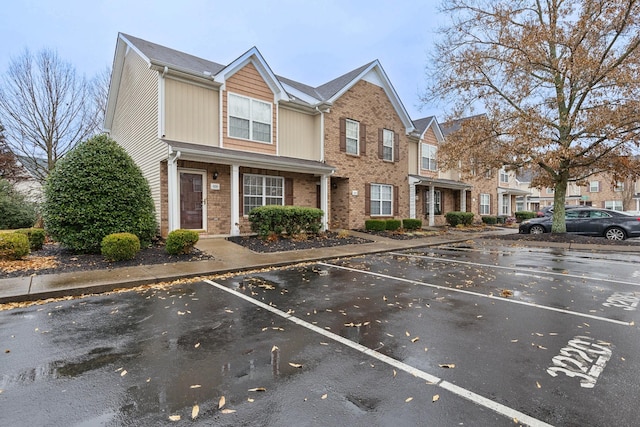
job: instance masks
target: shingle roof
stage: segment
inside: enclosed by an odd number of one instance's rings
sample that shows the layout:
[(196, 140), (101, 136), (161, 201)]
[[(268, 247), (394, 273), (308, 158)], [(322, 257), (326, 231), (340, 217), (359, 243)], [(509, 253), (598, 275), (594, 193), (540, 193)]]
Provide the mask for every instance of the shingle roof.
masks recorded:
[(430, 117), (420, 118), (422, 119), (413, 120), (414, 126), (417, 132), (421, 134), (426, 130), (427, 126), (431, 123), (434, 118), (434, 116), (428, 116)]

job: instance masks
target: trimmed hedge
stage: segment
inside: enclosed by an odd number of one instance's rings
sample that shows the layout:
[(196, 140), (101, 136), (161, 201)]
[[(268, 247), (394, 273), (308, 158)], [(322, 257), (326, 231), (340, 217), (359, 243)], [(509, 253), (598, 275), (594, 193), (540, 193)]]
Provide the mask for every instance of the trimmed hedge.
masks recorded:
[(532, 211), (519, 211), (515, 212), (515, 217), (517, 222), (521, 222), (528, 219), (535, 218), (537, 215), (537, 213)]
[(101, 254), (109, 261), (121, 261), (133, 259), (140, 250), (140, 241), (138, 237), (131, 233), (114, 233), (106, 236), (102, 239), (101, 246)]
[(472, 224), (475, 215), (471, 212), (452, 211), (445, 214), (446, 221), (450, 226), (454, 227), (460, 224), (461, 225), (468, 226)]
[(402, 223), (401, 220), (391, 219), (389, 219), (385, 221), (385, 226), (386, 230), (391, 231), (395, 231), (401, 228)]
[(198, 233), (192, 230), (178, 229), (169, 233), (166, 240), (166, 246), (165, 248), (166, 252), (172, 255), (185, 254), (189, 254), (199, 239)]
[(369, 231), (385, 231), (386, 229), (386, 222), (385, 220), (377, 219), (368, 219), (370, 220), (365, 220), (365, 229)]
[(497, 217), (495, 216), (482, 216), (482, 222), (485, 224), (491, 225), (495, 225), (497, 222)]
[(322, 226), (322, 218), (324, 213), (321, 209), (306, 207), (272, 205), (255, 207), (249, 214), (249, 220), (251, 223), (251, 230), (257, 233), (260, 237), (265, 238), (271, 234), (280, 235), (284, 233), (290, 236), (297, 235), (303, 233), (314, 234), (318, 234)]
[(16, 260), (24, 257), (30, 253), (29, 239), (25, 234), (13, 232), (14, 233), (0, 233), (0, 259)]
[(29, 241), (30, 246), (30, 250), (35, 251), (42, 249), (46, 236), (45, 230), (40, 228), (28, 228), (24, 229), (19, 229), (14, 232), (26, 235)]
[(408, 218), (402, 220), (402, 227), (406, 230), (417, 230), (422, 228), (422, 220), (418, 219), (412, 219)]

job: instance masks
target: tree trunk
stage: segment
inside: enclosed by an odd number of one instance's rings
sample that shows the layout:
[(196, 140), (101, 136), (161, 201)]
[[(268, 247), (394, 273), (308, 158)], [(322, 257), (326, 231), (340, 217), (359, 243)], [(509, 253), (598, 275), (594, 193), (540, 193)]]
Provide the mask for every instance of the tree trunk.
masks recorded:
[(568, 181), (568, 172), (560, 173), (559, 180), (555, 182), (554, 195), (554, 206), (552, 220), (552, 226), (551, 233), (566, 233), (565, 210), (565, 204)]

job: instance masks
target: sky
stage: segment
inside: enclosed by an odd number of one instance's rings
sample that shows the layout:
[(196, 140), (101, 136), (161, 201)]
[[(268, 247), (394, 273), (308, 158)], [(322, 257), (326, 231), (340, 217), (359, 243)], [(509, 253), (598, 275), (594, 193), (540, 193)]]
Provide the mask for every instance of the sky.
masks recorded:
[(258, 48), (274, 73), (313, 86), (318, 86), (373, 60), (379, 61), (412, 119), (435, 115), (440, 118), (446, 115), (435, 105), (420, 105), (419, 96), (428, 85), (425, 72), (438, 23), (443, 19), (436, 11), (439, 0), (240, 0), (233, 1), (203, 0), (153, 1), (149, 0), (22, 0), (3, 3), (0, 19), (0, 73), (5, 73), (11, 59), (19, 56), (28, 48), (33, 54), (45, 48), (54, 50), (62, 60), (70, 63), (79, 74), (91, 78), (112, 64), (118, 31), (219, 63), (228, 64), (254, 46)]

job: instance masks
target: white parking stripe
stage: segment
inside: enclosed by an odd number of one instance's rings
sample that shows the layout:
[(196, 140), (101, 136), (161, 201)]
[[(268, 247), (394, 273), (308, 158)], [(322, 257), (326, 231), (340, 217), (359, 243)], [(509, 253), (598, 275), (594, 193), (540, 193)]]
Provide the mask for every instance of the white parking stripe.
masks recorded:
[(571, 311), (548, 306), (500, 297), (454, 288), (398, 277), (358, 269), (320, 262), (317, 264), (335, 268), (371, 275), (388, 279), (443, 290), (470, 295), (476, 297), (485, 298), (513, 304), (517, 304), (540, 309), (581, 317), (612, 323), (625, 326), (631, 326), (632, 323), (596, 316), (589, 314)]
[[(428, 259), (448, 263), (455, 263), (476, 266), (516, 271), (521, 272), (521, 268), (478, 263), (466, 261), (447, 259), (436, 257), (406, 253), (392, 252), (388, 253), (392, 255), (401, 256), (424, 259)], [(559, 276), (564, 278), (568, 277), (580, 279), (584, 280), (584, 279), (634, 286), (640, 286), (640, 284), (618, 280), (585, 276), (538, 270), (528, 269), (525, 271), (542, 274)]]
[(251, 297), (210, 280), (204, 280), (204, 282), (249, 302), (272, 313), (342, 344), (398, 369), (429, 382), (450, 392), (455, 395), (462, 397), (478, 405), (482, 406), (508, 418), (517, 419), (518, 423), (535, 427), (551, 426), (551, 425), (511, 408), (491, 400), (418, 369), (336, 334), (323, 329), (262, 302), (258, 301)]

